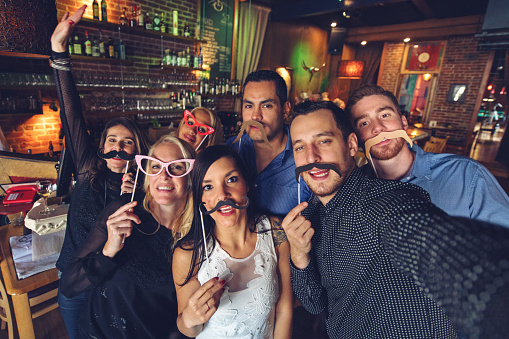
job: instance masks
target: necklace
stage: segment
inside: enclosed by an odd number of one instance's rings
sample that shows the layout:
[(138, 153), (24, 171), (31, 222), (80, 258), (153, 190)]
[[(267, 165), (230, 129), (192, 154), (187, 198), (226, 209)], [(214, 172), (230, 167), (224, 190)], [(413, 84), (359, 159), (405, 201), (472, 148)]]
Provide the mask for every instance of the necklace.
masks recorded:
[(133, 226), (141, 233), (145, 235), (149, 235), (147, 236), (154, 235), (160, 228), (160, 224), (158, 221), (158, 225), (156, 230), (151, 233), (147, 233), (141, 230), (137, 227), (135, 223), (133, 223)]

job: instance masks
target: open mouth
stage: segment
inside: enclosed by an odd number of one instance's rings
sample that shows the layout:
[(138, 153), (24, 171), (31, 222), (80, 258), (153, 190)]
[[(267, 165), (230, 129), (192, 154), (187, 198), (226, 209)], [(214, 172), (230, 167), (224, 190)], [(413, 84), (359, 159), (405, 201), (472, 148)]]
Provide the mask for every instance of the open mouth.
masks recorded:
[(381, 146), (385, 145), (390, 142), (391, 139), (384, 138), (381, 142), (377, 143), (376, 146)]
[(218, 209), (218, 211), (221, 215), (226, 216), (233, 214), (235, 209), (231, 206), (225, 205), (227, 206), (222, 206), (222, 207)]
[(316, 179), (321, 179), (326, 178), (329, 174), (330, 170), (326, 169), (320, 169), (316, 170), (311, 170), (307, 172), (310, 176)]
[(193, 143), (197, 140), (196, 139), (195, 137), (188, 134), (184, 134), (184, 138), (189, 142)]
[(157, 190), (160, 191), (170, 191), (174, 190), (174, 187), (168, 186), (161, 186), (157, 187)]

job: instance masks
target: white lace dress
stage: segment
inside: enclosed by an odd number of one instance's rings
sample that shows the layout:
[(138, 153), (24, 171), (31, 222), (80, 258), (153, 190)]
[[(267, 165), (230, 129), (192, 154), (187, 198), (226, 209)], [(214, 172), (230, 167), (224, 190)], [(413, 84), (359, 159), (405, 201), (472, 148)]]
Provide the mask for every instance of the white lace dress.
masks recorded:
[(198, 279), (202, 285), (212, 278), (217, 276), (221, 279), (226, 279), (225, 291), (221, 297), (220, 304), (217, 311), (205, 325), (203, 330), (197, 338), (203, 339), (218, 338), (273, 338), (275, 314), (275, 305), (279, 295), (279, 291), (277, 271), (277, 258), (273, 242), (270, 222), (268, 218), (264, 217), (257, 225), (257, 241), (255, 249), (248, 257), (241, 259), (231, 258), (217, 243), (209, 259), (211, 264), (204, 262), (198, 273)]

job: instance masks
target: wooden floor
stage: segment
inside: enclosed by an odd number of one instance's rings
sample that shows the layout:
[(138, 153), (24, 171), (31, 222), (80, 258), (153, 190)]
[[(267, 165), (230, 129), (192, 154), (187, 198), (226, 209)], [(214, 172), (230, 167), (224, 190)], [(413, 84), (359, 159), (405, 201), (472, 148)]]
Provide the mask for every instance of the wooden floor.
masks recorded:
[[(492, 172), (506, 192), (509, 194), (509, 168), (499, 163), (494, 160), (498, 151), (500, 141), (505, 129), (500, 129), (492, 136), (488, 133), (484, 133), (478, 136), (478, 138), (475, 149), (471, 149), (470, 157), (480, 162), (488, 168)], [(36, 330), (36, 335), (37, 339), (67, 339), (68, 337), (61, 317), (58, 308), (34, 320), (34, 326)], [(309, 315), (303, 310), (299, 310), (296, 314), (295, 324), (301, 324), (307, 322)], [(297, 327), (294, 333), (294, 338), (309, 338), (309, 336)], [(7, 329), (0, 331), (0, 339), (8, 339)], [(327, 338), (325, 332), (319, 337)]]

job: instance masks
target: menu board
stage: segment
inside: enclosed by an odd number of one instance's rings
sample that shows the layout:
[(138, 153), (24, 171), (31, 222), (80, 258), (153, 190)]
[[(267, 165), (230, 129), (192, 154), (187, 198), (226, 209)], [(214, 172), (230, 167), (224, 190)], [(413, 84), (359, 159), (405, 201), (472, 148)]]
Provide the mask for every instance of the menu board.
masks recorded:
[(216, 77), (229, 79), (231, 74), (232, 54), (233, 21), (235, 0), (202, 0), (203, 38), (208, 42), (202, 45), (203, 63), (210, 66), (210, 78), (215, 79)]

